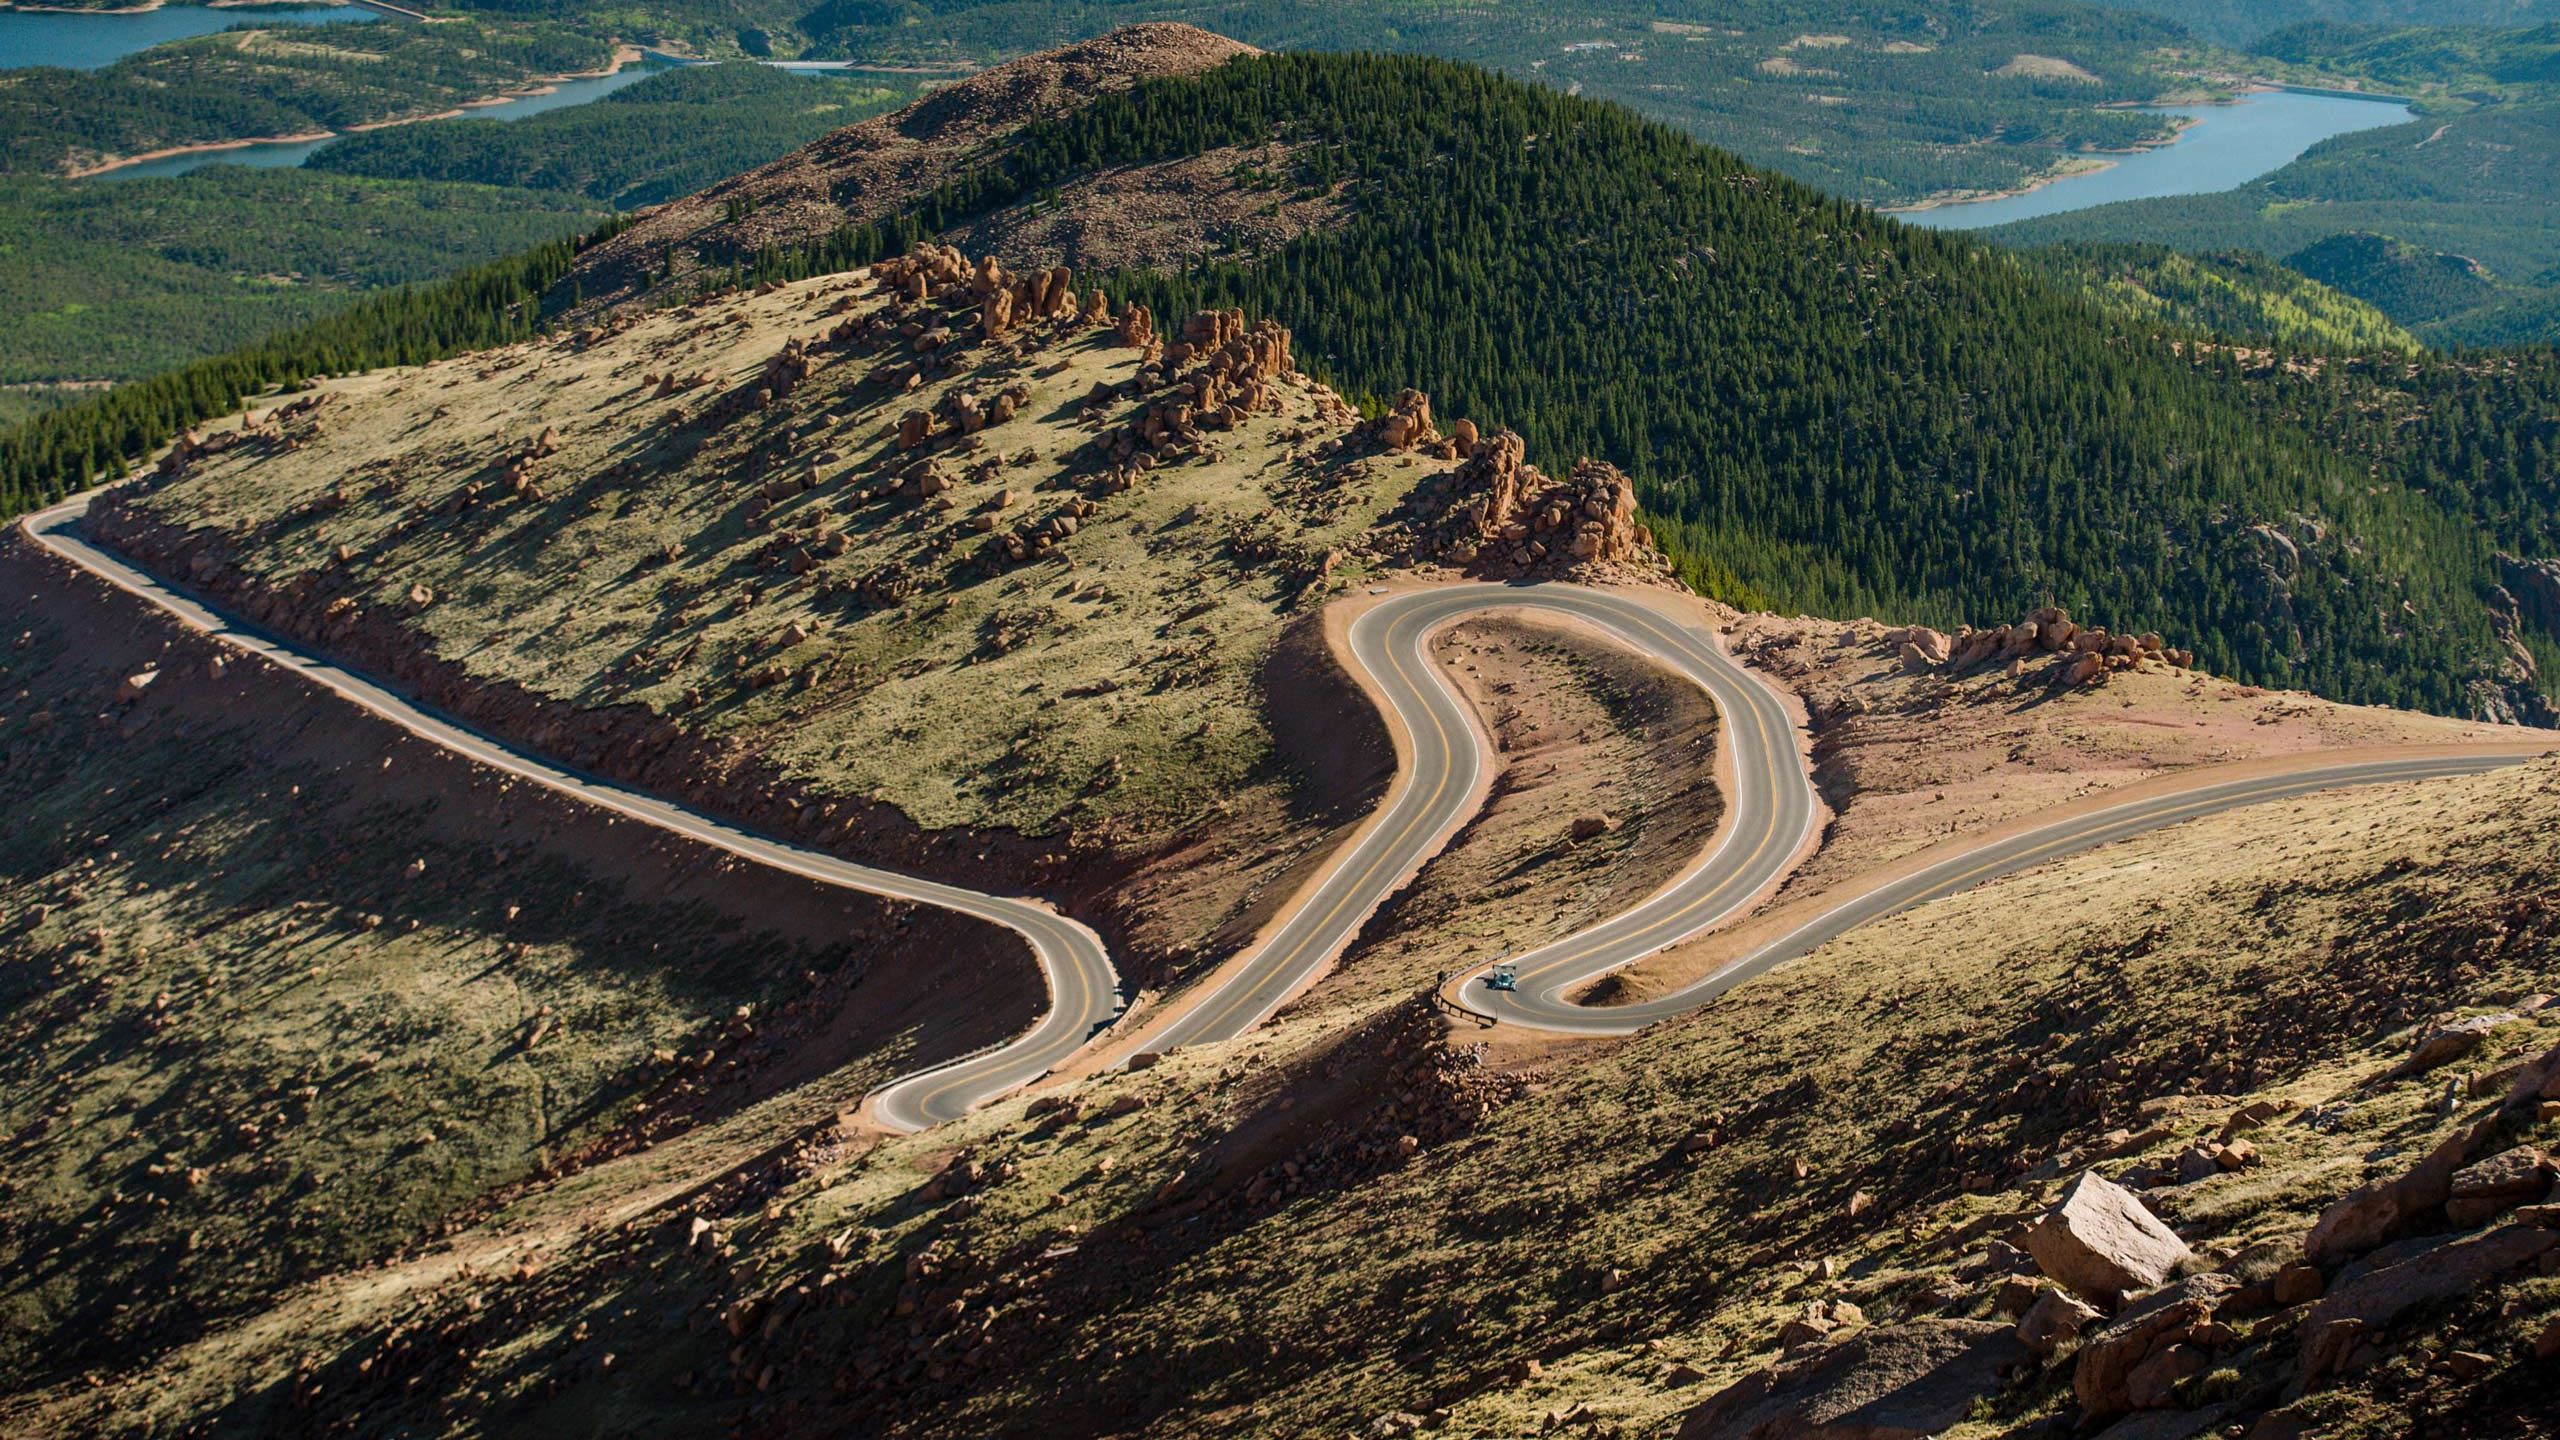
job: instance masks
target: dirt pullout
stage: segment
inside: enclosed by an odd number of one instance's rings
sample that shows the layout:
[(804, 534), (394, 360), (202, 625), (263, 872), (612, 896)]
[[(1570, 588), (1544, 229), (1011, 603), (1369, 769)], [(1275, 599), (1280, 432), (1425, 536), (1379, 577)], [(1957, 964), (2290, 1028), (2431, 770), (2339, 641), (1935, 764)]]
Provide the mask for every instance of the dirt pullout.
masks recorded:
[(1892, 629), (1872, 620), (1838, 622), (1729, 612), (1729, 642), (1736, 656), (1803, 698), (1813, 725), (1815, 782), (1836, 816), (1820, 850), (1797, 874), (1781, 898), (1811, 894), (1939, 842), (2144, 780), (2199, 766), (2356, 747), (2500, 742), (2536, 738), (2534, 732), (2381, 708), (2341, 705), (2299, 692), (2268, 691), (2154, 661), (2110, 674), (2102, 685), (2082, 688), (2059, 683), (2071, 656), (2034, 652), (2012, 676), (2002, 660), (1963, 669), (1907, 667)]
[(0, 1386), (13, 1389), (183, 1342), (203, 1325), (271, 1303), (285, 1288), (393, 1254), (520, 1190), (689, 1136), (783, 1095), (829, 1089), (836, 1107), (914, 1065), (996, 1041), (1032, 1022), (1045, 1000), (1030, 956), (1010, 932), (740, 864), (703, 845), (610, 817), (472, 764), (183, 626), (26, 542), (13, 527), (0, 543), (0, 580), (17, 632), (0, 658), (0, 804), (14, 819), (0, 848), (0, 956), (11, 1000), (0, 1020), (0, 1192), (10, 1199), (0, 1239)]
[(1024, 58), (949, 85), (896, 112), (845, 128), (778, 160), (642, 214), (630, 228), (583, 253), (554, 296), (580, 295), (581, 308), (598, 313), (636, 298), (669, 276), (689, 289), (693, 274), (752, 259), (763, 246), (789, 247), (821, 238), (840, 227), (880, 219), (991, 158), (1002, 142), (1024, 125), (1073, 113), (1096, 98), (1156, 77), (1199, 73), (1255, 49), (1182, 23), (1152, 23), (1125, 27), (1093, 40)]
[(2539, 746), (2546, 732), (2330, 702), (2308, 694), (2264, 690), (2150, 658), (2105, 674), (2101, 684), (2064, 683), (2074, 656), (2037, 650), (1967, 666), (1915, 662), (1904, 654), (1907, 628), (1722, 610), (1729, 645), (1738, 658), (1801, 698), (1811, 724), (1813, 781), (1833, 816), (1818, 849), (1752, 917), (1638, 962), (1596, 983), (1585, 998), (1594, 1003), (1634, 1002), (1688, 984), (1812, 912), (1825, 898), (1931, 851), (2104, 802), (2110, 793), (2173, 783), (2180, 774), (2213, 768), (2304, 763), (2317, 754), (2436, 745)]

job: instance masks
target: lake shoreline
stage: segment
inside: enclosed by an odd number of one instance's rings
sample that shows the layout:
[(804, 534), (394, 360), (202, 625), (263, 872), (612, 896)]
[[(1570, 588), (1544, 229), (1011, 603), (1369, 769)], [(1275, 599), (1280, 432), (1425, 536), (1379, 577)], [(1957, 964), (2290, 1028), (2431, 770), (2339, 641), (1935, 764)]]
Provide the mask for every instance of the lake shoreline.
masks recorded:
[(555, 93), (561, 84), (572, 80), (606, 78), (645, 58), (646, 52), (633, 45), (617, 41), (615, 53), (607, 68), (535, 78), (525, 86), (464, 102), (461, 106), (434, 113), (349, 125), (342, 131), (324, 130), (281, 136), (257, 137), (167, 147), (63, 172), (60, 177), (69, 181), (96, 178), (148, 163), (190, 155), (215, 154), (271, 145), (316, 143), (353, 134), (466, 116), (469, 110)]
[[(2195, 117), (2179, 117), (2173, 132), (2167, 138), (2139, 145), (2106, 150), (2076, 152), (2063, 163), (2065, 167), (2072, 158), (2095, 161), (2077, 168), (2054, 168), (2022, 185), (1994, 192), (1946, 192), (1906, 205), (1880, 209), (1878, 213), (1894, 216), (1918, 214), (1970, 205), (1993, 203), (2021, 198), (2061, 182), (2099, 174), (2115, 167), (2118, 161), (2099, 157), (2137, 155), (2167, 149), (2179, 143), (2199, 120)], [(2242, 102), (2237, 96), (2205, 103), (2236, 105)]]
[[(2088, 151), (2022, 185), (1994, 194), (1956, 192), (1880, 212), (1925, 229), (1975, 231), (2119, 202), (2224, 192), (2282, 168), (2315, 146), (2341, 135), (2406, 122), (2413, 114), (2405, 102), (2358, 95), (2315, 93), (2240, 77), (2225, 77), (2233, 89), (2212, 100), (2197, 98), (2151, 108), (2176, 120), (2175, 132), (2166, 138), (2119, 151)], [(2086, 164), (2100, 154), (2116, 154), (2117, 160)]]

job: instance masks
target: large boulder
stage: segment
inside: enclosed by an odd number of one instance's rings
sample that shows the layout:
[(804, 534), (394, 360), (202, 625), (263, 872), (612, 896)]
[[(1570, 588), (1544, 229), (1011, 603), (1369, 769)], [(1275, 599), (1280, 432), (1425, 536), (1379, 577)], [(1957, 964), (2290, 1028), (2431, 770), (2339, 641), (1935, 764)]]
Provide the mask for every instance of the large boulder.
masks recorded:
[(2006, 1326), (1990, 1322), (1932, 1319), (1861, 1331), (1851, 1340), (1811, 1351), (1743, 1378), (1691, 1412), (1679, 1431), (1679, 1440), (1922, 1440), (1960, 1423), (1979, 1401), (2002, 1390), (2006, 1374), (2026, 1359), (2026, 1352)]
[(2101, 1312), (2065, 1290), (2048, 1288), (2041, 1291), (2020, 1319), (2017, 1334), (2022, 1343), (2039, 1355), (2051, 1355), (2077, 1341), (2090, 1325), (2102, 1319)]
[(2413, 1043), (2412, 1053), (2400, 1068), (2403, 1074), (2423, 1073), (2467, 1055), (2480, 1048), (2492, 1032), (2518, 1022), (2519, 1017), (2510, 1012), (2464, 1018), (2426, 1031)]
[(2445, 1208), (2448, 1219), (2457, 1226), (2475, 1226), (2517, 1207), (2543, 1199), (2552, 1186), (2553, 1159), (2537, 1147), (2518, 1146), (2462, 1168), (2452, 1176)]
[(2326, 1295), (2308, 1311), (2298, 1332), (2297, 1379), (2306, 1384), (2321, 1376), (2357, 1368), (2361, 1349), (2409, 1311), (2421, 1305), (2459, 1297), (2560, 1247), (2560, 1232), (2519, 1224), (2478, 1233), (2404, 1241), (2379, 1251), (2341, 1273)]
[(2188, 1247), (2147, 1209), (2138, 1196), (2091, 1170), (2075, 1180), (2056, 1206), (2027, 1231), (2026, 1247), (2045, 1274), (2099, 1305), (2111, 1305), (2127, 1292), (2152, 1288), (2166, 1281), (2190, 1255)]

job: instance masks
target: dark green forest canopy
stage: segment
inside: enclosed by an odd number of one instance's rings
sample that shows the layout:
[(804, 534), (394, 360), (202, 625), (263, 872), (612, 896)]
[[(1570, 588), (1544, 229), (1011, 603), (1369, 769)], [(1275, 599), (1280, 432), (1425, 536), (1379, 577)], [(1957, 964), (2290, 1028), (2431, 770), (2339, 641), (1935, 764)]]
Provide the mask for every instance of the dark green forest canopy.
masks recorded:
[(240, 346), (244, 339), (314, 321), (368, 291), (425, 282), (591, 228), (605, 216), (602, 208), (571, 195), (351, 178), (301, 170), (217, 166), (174, 177), (91, 183), (0, 177), (0, 316), (0, 383), (138, 379)]
[(2560, 20), (2560, 0), (2095, 0), (2102, 6), (2169, 19), (2208, 39), (2225, 44), (2251, 46), (2274, 31), (2313, 22), (2373, 25), (2505, 26)]
[[(1765, 173), (1626, 112), (1427, 59), (1284, 55), (1239, 62), (1195, 80), (1156, 83), (1025, 136), (1009, 169), (953, 187), (924, 207), (927, 230), (1094, 169), (1279, 134), (1300, 145), (1296, 185), (1349, 185), (1358, 216), (1348, 227), (1173, 278), (1129, 277), (1126, 292), (1168, 311), (1230, 303), (1289, 322), (1315, 364), (1354, 391), (1430, 388), (1444, 411), (1520, 428), (1544, 464), (1604, 455), (1637, 473), (1661, 534), (1696, 584), (1742, 603), (1953, 622), (2005, 618), (2048, 600), (2113, 623), (2190, 637), (2217, 670), (2359, 698), (2458, 710), (2492, 658), (2481, 601), (2491, 563), (2466, 505), (2372, 482), (2241, 374), (2244, 359), (2201, 347), (2182, 359), (2157, 332), (2115, 320), (1969, 242), (1911, 229)], [(785, 275), (861, 259), (900, 237), (874, 230), (802, 256), (764, 256), (762, 272)], [(2314, 563), (2281, 569), (2261, 524), (2318, 535)]]
[[(2445, 711), (2472, 709), (2500, 661), (2485, 611), (2499, 545), (2531, 551), (2553, 535), (2547, 439), (2516, 418), (2549, 412), (2549, 366), (2489, 383), (2438, 359), (2272, 372), (2264, 358), (2106, 309), (1972, 241), (1911, 229), (1766, 173), (1627, 112), (1440, 61), (1284, 54), (1243, 61), (1195, 79), (1156, 82), (1025, 133), (1008, 161), (938, 192), (892, 223), (846, 231), (801, 253), (740, 256), (739, 277), (792, 277), (861, 263), (1090, 170), (1278, 136), (1295, 145), (1290, 187), (1343, 187), (1350, 223), (1176, 276), (1114, 276), (1114, 291), (1169, 312), (1229, 303), (1291, 324), (1311, 365), (1357, 395), (1429, 388), (1443, 413), (1521, 429), (1544, 465), (1605, 456), (1637, 473), (1658, 531), (1695, 584), (1741, 603), (1937, 622), (2004, 620), (2048, 599), (2115, 627), (2151, 628), (2194, 644), (2212, 668), (2241, 677)], [(524, 326), (526, 298), (562, 273), (545, 260), (461, 290), (443, 286), (373, 310), (332, 339), (281, 341), (239, 374), (345, 368)], [(75, 406), (0, 441), (0, 479), (20, 504), (76, 483), (65, 456), (94, 473), (143, 448), (191, 399), (165, 391), (162, 412), (130, 407), (122, 430)], [(2392, 427), (2331, 432), (2310, 418), (2365, 388), (2422, 410), (2458, 395), (2513, 443), (2473, 442), (2449, 424), (2408, 445)]]
[(2198, 89), (2172, 70), (2190, 69), (2191, 37), (2161, 21), (2059, 0), (1927, 0), (1850, 8), (1818, 0), (1720, 0), (1712, 6), (1643, 0), (1521, 0), (1489, 4), (1353, 0), (824, 0), (799, 20), (816, 53), (924, 63), (992, 60), (1088, 37), (1137, 21), (1182, 21), (1271, 50), (1390, 51), (1464, 61), (1559, 89), (1616, 101), (1824, 189), (1879, 205), (1952, 190), (2009, 188), (2027, 182), (2081, 148), (2120, 148), (2170, 137), (2167, 119), (2111, 105)]

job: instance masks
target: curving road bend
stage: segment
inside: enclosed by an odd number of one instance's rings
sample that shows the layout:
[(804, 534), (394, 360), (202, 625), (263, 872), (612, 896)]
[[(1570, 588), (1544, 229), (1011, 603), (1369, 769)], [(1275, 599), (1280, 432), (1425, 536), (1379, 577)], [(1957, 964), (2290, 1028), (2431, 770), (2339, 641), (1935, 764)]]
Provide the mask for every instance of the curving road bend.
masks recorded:
[(1410, 742), (1396, 791), (1276, 931), (1221, 985), (1148, 1042), (1157, 1051), (1249, 1033), (1313, 980), (1350, 944), (1371, 913), (1410, 879), (1478, 808), (1486, 749), (1469, 707), (1427, 657), (1430, 636), (1459, 619), (1494, 611), (1542, 612), (1576, 619), (1679, 673), (1711, 695), (1723, 718), (1723, 784), (1730, 807), (1717, 843), (1674, 880), (1633, 908), (1518, 960), (1592, 975), (1631, 962), (1721, 923), (1779, 878), (1813, 835), (1818, 812), (1791, 717), (1772, 691), (1724, 654), (1707, 632), (1636, 595), (1575, 585), (1477, 583), (1395, 594), (1362, 612), (1349, 629), (1352, 655)]
[[(1567, 997), (1588, 981), (1720, 925), (1774, 886), (1814, 837), (1819, 814), (1792, 717), (1773, 691), (1728, 657), (1709, 634), (1663, 596), (1548, 583), (1451, 585), (1404, 592), (1369, 605), (1349, 627), (1351, 658), (1403, 735), (1402, 767), (1390, 799), (1232, 972), (1147, 1040), (1152, 1051), (1234, 1038), (1257, 1028), (1344, 952), (1379, 905), (1402, 889), (1481, 805), (1488, 748), (1468, 704), (1428, 657), (1430, 637), (1458, 619), (1495, 611), (1540, 611), (1582, 622), (1683, 675), (1713, 698), (1724, 720), (1719, 770), (1728, 809), (1715, 843), (1675, 879), (1634, 907), (1565, 938), (1498, 962), (1516, 967), (1517, 991), (1495, 991), (1479, 982), (1492, 961), (1450, 987), (1460, 1003), (1481, 1015), (1539, 1030), (1618, 1035), (1697, 1009), (1729, 989), (1867, 922), (2077, 852), (2217, 812), (2348, 786), (2478, 773), (2529, 758), (2518, 752), (2367, 757), (2135, 798), (1963, 847), (1920, 869), (1841, 894), (1801, 923), (1688, 987), (1637, 1004), (1587, 1008)], [(1098, 935), (1027, 898), (991, 895), (838, 859), (755, 834), (701, 812), (553, 763), (420, 706), (352, 671), (229, 617), (83, 540), (77, 530), (91, 497), (80, 496), (21, 522), (33, 542), (224, 642), (289, 670), (436, 744), (563, 794), (819, 882), (952, 910), (1010, 928), (1030, 943), (1048, 986), (1051, 1008), (1029, 1031), (1002, 1044), (895, 1080), (870, 1096), (881, 1123), (908, 1131), (943, 1122), (1051, 1072), (1120, 1019), (1127, 999)]]
[(1622, 1035), (1695, 1010), (1737, 986), (1864, 924), (2060, 858), (2211, 814), (2347, 787), (2483, 773), (2534, 758), (2529, 753), (2489, 753), (2362, 760), (2213, 784), (2108, 806), (1997, 841), (1971, 846), (1892, 882), (1837, 899), (1800, 925), (1749, 951), (1693, 984), (1640, 1003), (1592, 1007), (1574, 1003), (1567, 995), (1621, 962), (1551, 948), (1518, 959), (1517, 991), (1490, 991), (1471, 974), (1460, 990), (1460, 1003), (1477, 1014), (1535, 1029), (1590, 1035)]
[(992, 895), (850, 862), (748, 831), (701, 812), (580, 771), (565, 768), (407, 699), (371, 680), (186, 595), (81, 538), (78, 527), (93, 496), (85, 494), (23, 519), (22, 528), (34, 543), (219, 641), (275, 664), (432, 743), (560, 794), (716, 847), (744, 859), (826, 884), (955, 911), (1013, 930), (1028, 942), (1046, 981), (1051, 1003), (1045, 1015), (1028, 1032), (994, 1047), (898, 1078), (868, 1097), (877, 1120), (892, 1129), (913, 1130), (957, 1118), (980, 1103), (1045, 1075), (1124, 1013), (1125, 999), (1105, 946), (1092, 930), (1029, 899)]

